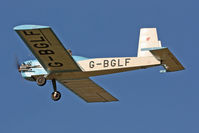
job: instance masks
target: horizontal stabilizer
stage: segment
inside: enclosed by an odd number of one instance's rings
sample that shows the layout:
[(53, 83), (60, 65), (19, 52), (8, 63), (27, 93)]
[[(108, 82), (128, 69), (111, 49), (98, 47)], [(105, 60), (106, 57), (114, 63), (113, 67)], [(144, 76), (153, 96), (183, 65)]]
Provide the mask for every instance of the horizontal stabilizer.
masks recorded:
[(177, 59), (170, 51), (168, 48), (158, 48), (160, 49), (155, 49), (149, 50), (155, 57), (157, 59), (160, 61), (161, 61), (161, 63), (168, 73), (169, 72), (183, 70), (184, 70), (184, 67), (182, 65)]

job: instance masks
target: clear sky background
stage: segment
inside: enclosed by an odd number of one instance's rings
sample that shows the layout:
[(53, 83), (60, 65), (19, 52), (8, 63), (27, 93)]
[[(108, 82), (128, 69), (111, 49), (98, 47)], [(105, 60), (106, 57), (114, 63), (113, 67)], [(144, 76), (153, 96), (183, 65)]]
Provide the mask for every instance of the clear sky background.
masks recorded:
[[(0, 54), (1, 62), (0, 69), (1, 73), (0, 80), (1, 85), (0, 102), (0, 133), (7, 133), (85, 133), (199, 133), (199, 80), (198, 75), (199, 55), (199, 25), (199, 2), (192, 0), (112, 0), (59, 0), (55, 1), (51, 0), (2, 0), (0, 3)], [(21, 62), (30, 59), (34, 59), (29, 50), (22, 41), (17, 34), (13, 31), (13, 27), (22, 24), (35, 24), (51, 26), (66, 48), (70, 48), (74, 55), (79, 55), (94, 58), (92, 57), (136, 56), (137, 52), (139, 33), (139, 29), (143, 27), (157, 27), (159, 38), (162, 42), (162, 45), (169, 48), (181, 62), (185, 66), (186, 70), (177, 72), (162, 74), (159, 73), (160, 67), (102, 76), (91, 78), (97, 83), (103, 87), (120, 100), (119, 102), (107, 103), (94, 103), (88, 104), (59, 84), (58, 88), (62, 95), (62, 99), (57, 102), (51, 101), (51, 94), (53, 90), (50, 81), (43, 87), (38, 87), (35, 82), (30, 82), (22, 79), (20, 75), (14, 66), (15, 54), (19, 57)]]

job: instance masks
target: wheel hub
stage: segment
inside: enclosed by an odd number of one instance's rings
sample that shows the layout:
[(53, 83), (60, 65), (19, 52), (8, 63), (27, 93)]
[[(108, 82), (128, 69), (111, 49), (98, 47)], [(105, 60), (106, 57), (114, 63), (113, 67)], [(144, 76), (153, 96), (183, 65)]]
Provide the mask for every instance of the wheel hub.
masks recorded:
[(61, 97), (61, 93), (57, 91), (56, 91), (52, 93), (52, 98), (54, 101), (58, 101)]

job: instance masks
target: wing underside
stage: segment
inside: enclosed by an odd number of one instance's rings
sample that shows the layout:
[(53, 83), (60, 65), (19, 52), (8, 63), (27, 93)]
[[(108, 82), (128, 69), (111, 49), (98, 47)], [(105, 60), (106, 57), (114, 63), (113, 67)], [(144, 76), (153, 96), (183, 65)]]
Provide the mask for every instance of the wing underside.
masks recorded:
[(90, 79), (88, 78), (84, 79), (72, 80), (60, 80), (58, 81), (62, 84), (77, 95), (87, 102), (104, 102), (119, 101), (114, 97), (101, 87), (99, 86)]
[(44, 68), (44, 69), (50, 73), (60, 72), (67, 71), (82, 71), (73, 59), (69, 52), (67, 51), (59, 40), (54, 33), (51, 28), (47, 26), (31, 25), (19, 25), (21, 26), (16, 26), (14, 29), (19, 35), (25, 43), (27, 46), (32, 52), (37, 59)]

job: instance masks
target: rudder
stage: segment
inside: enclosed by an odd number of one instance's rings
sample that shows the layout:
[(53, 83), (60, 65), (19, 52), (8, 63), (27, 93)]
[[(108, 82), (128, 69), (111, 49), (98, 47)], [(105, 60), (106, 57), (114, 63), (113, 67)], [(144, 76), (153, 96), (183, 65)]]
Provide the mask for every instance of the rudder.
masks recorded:
[(137, 56), (139, 57), (148, 56), (153, 56), (149, 50), (150, 49), (156, 48), (160, 48), (161, 47), (161, 43), (158, 39), (157, 32), (156, 28), (141, 28), (140, 30), (139, 43)]

